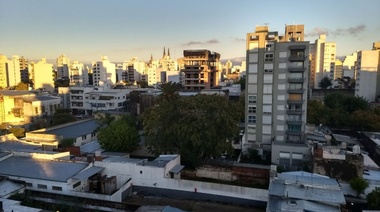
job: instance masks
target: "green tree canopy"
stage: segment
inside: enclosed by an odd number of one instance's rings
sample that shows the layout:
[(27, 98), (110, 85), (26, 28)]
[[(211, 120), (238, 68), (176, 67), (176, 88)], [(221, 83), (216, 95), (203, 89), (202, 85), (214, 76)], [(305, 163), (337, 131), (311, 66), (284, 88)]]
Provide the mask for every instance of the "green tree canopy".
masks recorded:
[(77, 120), (68, 110), (58, 109), (54, 114), (53, 116), (52, 123), (53, 126), (61, 124), (63, 124), (75, 121)]
[(244, 91), (245, 90), (246, 80), (246, 76), (241, 77), (238, 81), (237, 81), (233, 84), (240, 84), (241, 86), (241, 90)]
[(141, 80), (137, 82), (138, 86), (139, 84), (141, 88), (145, 88), (148, 87), (148, 82), (144, 81), (145, 80)]
[(140, 140), (140, 136), (138, 131), (136, 128), (136, 124), (133, 118), (129, 115), (125, 115), (119, 119), (111, 121), (109, 125), (100, 129), (98, 133), (98, 138), (101, 145), (106, 151), (125, 152), (131, 152), (135, 150), (138, 146)]
[(349, 182), (351, 188), (357, 192), (357, 197), (359, 197), (359, 195), (363, 193), (365, 189), (369, 186), (368, 182), (364, 179), (360, 177), (356, 177), (358, 178), (351, 179)]
[(320, 87), (323, 89), (327, 89), (328, 87), (332, 86), (332, 83), (329, 77), (327, 76), (326, 76), (322, 78), (318, 85)]
[(230, 141), (236, 138), (239, 132), (239, 111), (235, 109), (236, 105), (230, 102), (224, 97), (216, 95), (201, 95), (179, 98), (174, 95), (163, 95), (163, 101), (146, 111), (143, 115), (144, 132), (146, 136), (147, 145), (154, 154), (177, 153), (181, 154), (181, 160), (188, 166), (196, 166), (199, 159), (207, 157), (218, 156), (226, 152), (231, 153), (232, 149)]
[(63, 148), (73, 146), (73, 145), (75, 141), (75, 139), (73, 138), (65, 138), (67, 139), (62, 139), (60, 142), (60, 146)]
[(380, 188), (378, 187), (377, 186), (374, 190), (367, 195), (367, 202), (370, 209), (379, 210), (380, 208)]
[(169, 81), (171, 82), (163, 83), (160, 88), (161, 92), (161, 99), (164, 100), (169, 101), (176, 100), (179, 98), (178, 91), (180, 90), (181, 86), (180, 84), (173, 82)]

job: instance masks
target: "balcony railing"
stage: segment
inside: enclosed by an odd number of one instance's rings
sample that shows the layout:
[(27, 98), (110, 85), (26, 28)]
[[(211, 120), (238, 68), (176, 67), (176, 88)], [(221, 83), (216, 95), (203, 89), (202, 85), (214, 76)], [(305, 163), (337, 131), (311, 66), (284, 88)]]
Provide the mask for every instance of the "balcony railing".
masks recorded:
[(287, 125), (288, 124), (295, 125), (301, 125), (302, 124), (302, 120), (286, 120)]
[(293, 88), (290, 88), (286, 91), (289, 93), (297, 94), (301, 94), (304, 93), (304, 89), (302, 88), (297, 89)]
[(296, 115), (297, 114), (303, 114), (304, 110), (300, 109), (288, 109), (287, 112), (288, 114), (292, 114)]
[(286, 134), (291, 135), (302, 135), (302, 131), (288, 130), (287, 129)]
[(300, 99), (302, 100), (296, 100), (288, 99), (287, 102), (289, 104), (303, 104), (304, 100)]
[(305, 79), (301, 77), (302, 78), (288, 78), (288, 82), (291, 83), (299, 83), (304, 82)]
[(305, 56), (301, 55), (292, 55), (289, 57), (289, 61), (303, 61), (307, 58)]
[(296, 66), (292, 66), (294, 67), (290, 66), (288, 69), (289, 72), (304, 72), (306, 69), (304, 67)]

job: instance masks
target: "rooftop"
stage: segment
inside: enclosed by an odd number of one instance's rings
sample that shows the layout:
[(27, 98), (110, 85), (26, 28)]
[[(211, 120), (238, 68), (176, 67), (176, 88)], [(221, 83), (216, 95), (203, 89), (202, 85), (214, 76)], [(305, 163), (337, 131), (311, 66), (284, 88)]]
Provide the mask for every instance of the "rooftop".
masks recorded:
[[(75, 122), (74, 124), (68, 125), (58, 128), (54, 128), (50, 130), (49, 129), (43, 132), (42, 133), (52, 134), (57, 135), (63, 136), (63, 139), (70, 138), (77, 138), (84, 135), (91, 134), (99, 125), (95, 119), (90, 119), (85, 121)], [(37, 133), (41, 133), (42, 132), (35, 132)]]
[(27, 96), (29, 97), (24, 97), (24, 100), (29, 102), (38, 101), (56, 100), (60, 100), (60, 97), (50, 96)]
[(0, 94), (1, 94), (5, 96), (17, 96), (30, 95), (34, 95), (33, 93), (29, 91), (13, 90), (0, 90)]
[(48, 160), (36, 159), (25, 157), (17, 157), (13, 156), (0, 162), (0, 175), (5, 176), (9, 176), (29, 178), (36, 179), (44, 180), (61, 182), (65, 182), (72, 177), (87, 167), (89, 165), (86, 163), (77, 163), (56, 161)]
[(11, 151), (12, 150), (33, 150), (40, 149), (41, 145), (34, 145), (23, 142), (22, 142), (15, 140), (8, 140), (6, 141), (0, 142), (0, 149), (3, 150)]
[(152, 161), (147, 161), (149, 162), (144, 163), (144, 166), (150, 166), (161, 167), (165, 167), (168, 162), (169, 164), (169, 162), (179, 156), (177, 155), (160, 155), (159, 157)]

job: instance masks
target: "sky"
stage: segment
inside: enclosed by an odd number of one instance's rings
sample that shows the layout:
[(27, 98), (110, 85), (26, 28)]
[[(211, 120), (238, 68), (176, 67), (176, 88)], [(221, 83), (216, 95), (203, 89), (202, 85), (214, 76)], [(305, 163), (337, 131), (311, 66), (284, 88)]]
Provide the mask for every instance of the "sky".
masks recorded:
[(106, 55), (112, 62), (120, 62), (128, 60), (133, 57), (137, 57), (141, 60), (148, 61), (152, 54), (154, 59), (158, 59), (162, 57), (164, 47), (170, 48), (171, 58), (176, 59), (183, 56), (183, 50), (190, 49), (208, 49), (221, 54), (221, 59), (228, 59), (240, 57), (245, 57), (246, 40), (246, 33), (254, 32), (256, 25), (268, 25), (271, 31), (278, 31), (281, 36), (285, 29), (285, 24), (305, 24), (305, 40), (314, 43), (320, 33), (327, 33), (327, 42), (337, 42), (337, 56), (349, 55), (357, 50), (371, 49), (373, 42), (380, 41), (380, 0), (320, 0), (316, 1), (298, 0), (287, 1), (283, 0), (260, 1), (254, 0), (102, 0), (0, 0), (0, 54), (6, 55), (9, 59), (13, 55), (23, 56), (31, 61), (37, 61), (43, 57), (53, 61), (63, 53), (71, 60), (77, 60), (85, 63), (93, 61), (99, 61), (102, 55)]

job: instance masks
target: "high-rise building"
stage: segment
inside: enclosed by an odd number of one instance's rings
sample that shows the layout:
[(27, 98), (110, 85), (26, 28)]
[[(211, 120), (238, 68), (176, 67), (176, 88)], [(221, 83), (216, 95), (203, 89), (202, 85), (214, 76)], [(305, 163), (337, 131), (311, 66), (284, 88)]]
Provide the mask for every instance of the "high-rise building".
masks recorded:
[(334, 75), (333, 74), (333, 70), (334, 66), (332, 66), (332, 63), (334, 63), (336, 59), (336, 43), (334, 42), (326, 42), (326, 36), (325, 34), (321, 34), (314, 44), (313, 52), (310, 53), (314, 55), (314, 60), (312, 61), (314, 65), (310, 67), (314, 69), (310, 72), (314, 74), (314, 76), (310, 78), (314, 81), (312, 83), (314, 88), (318, 88), (319, 87), (319, 83), (322, 79), (322, 78), (327, 76), (331, 79), (333, 79)]
[(182, 84), (185, 90), (196, 90), (209, 89), (218, 86), (219, 82), (219, 74), (220, 70), (217, 68), (219, 67), (220, 53), (212, 52), (208, 50), (184, 50), (184, 69), (181, 70), (182, 79)]
[[(262, 155), (266, 155), (271, 151), (272, 159), (272, 163), (279, 164), (289, 167), (299, 166), (303, 161), (310, 151), (304, 137), (306, 119), (308, 72), (309, 64), (308, 60), (309, 48), (309, 42), (303, 41), (303, 25), (287, 25), (285, 36), (278, 36), (278, 32), (270, 32), (268, 26), (257, 26), (255, 32), (248, 33), (246, 42), (247, 56), (246, 90), (245, 94), (246, 102), (246, 118), (245, 135), (242, 146), (244, 152), (250, 148), (257, 149)], [(288, 31), (293, 30), (293, 34)]]
[(8, 87), (7, 77), (8, 67), (8, 62), (7, 64), (8, 60), (7, 57), (4, 55), (0, 55), (0, 88), (4, 88)]
[(343, 61), (343, 77), (345, 77), (346, 76), (352, 78), (350, 79), (354, 79), (356, 76), (355, 70), (355, 66), (357, 58), (357, 52), (354, 53), (346, 56)]
[(110, 85), (116, 83), (116, 77), (115, 64), (110, 62), (107, 56), (102, 56), (100, 61), (92, 62), (93, 74), (93, 85), (96, 86), (102, 86), (106, 83)]
[(33, 83), (34, 90), (35, 89), (43, 89), (47, 91), (53, 91), (54, 89), (53, 65), (54, 64), (51, 64), (47, 63), (46, 58), (42, 58), (41, 61), (40, 61), (36, 63), (32, 62), (31, 65), (31, 71), (30, 76)]
[(67, 79), (69, 78), (70, 70), (69, 71), (70, 62), (69, 58), (68, 58), (63, 54), (59, 56), (56, 61), (57, 63), (57, 79)]
[(88, 72), (87, 68), (84, 67), (83, 63), (79, 63), (78, 61), (73, 61), (70, 65), (69, 69), (68, 69), (70, 72), (69, 76), (70, 82), (71, 85), (80, 86), (88, 85), (89, 84), (88, 77)]
[(23, 57), (19, 58), (20, 66), (19, 64), (20, 68), (20, 75), (21, 81), (25, 83), (29, 83), (29, 64), (27, 59), (26, 59), (22, 56)]
[(357, 57), (356, 70), (357, 70), (355, 92), (355, 96), (359, 96), (365, 98), (369, 102), (374, 102), (380, 98), (380, 41), (373, 44), (373, 50), (362, 50), (357, 53)]
[(20, 58), (16, 55), (14, 56), (13, 56), (11, 60), (8, 61), (8, 75), (7, 73), (8, 81), (8, 85), (9, 87), (14, 86), (21, 82), (20, 62)]

